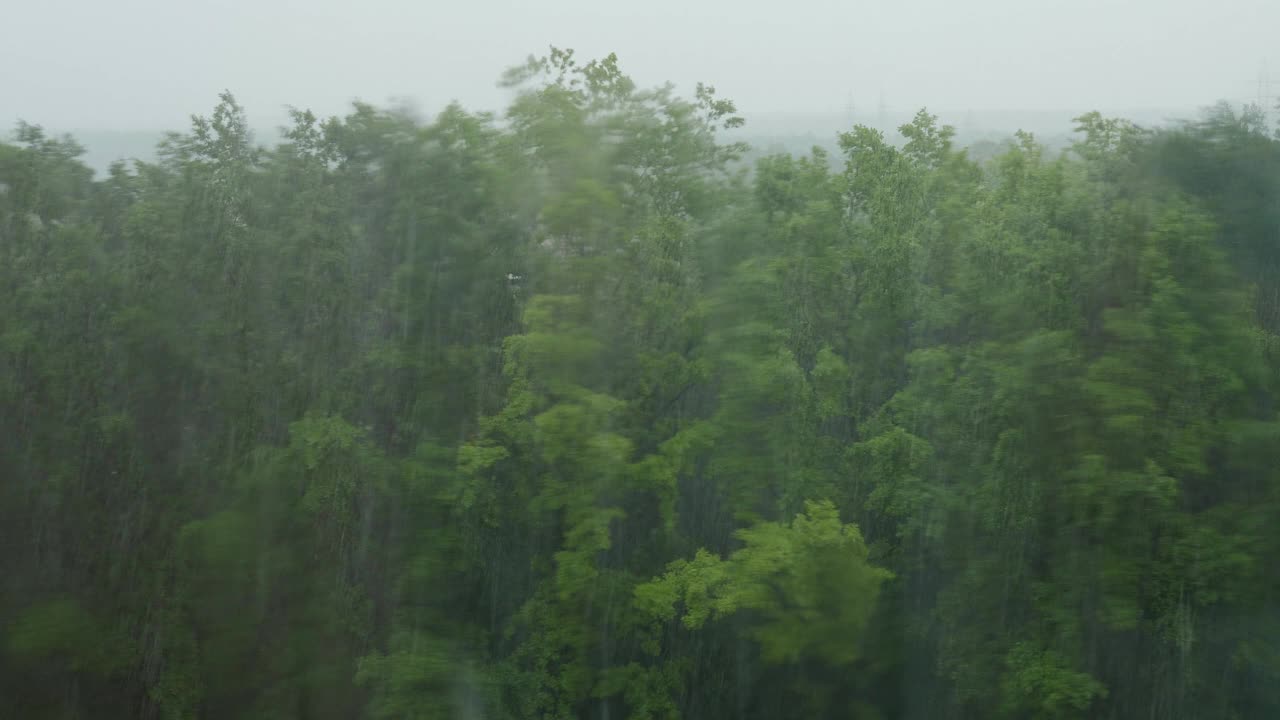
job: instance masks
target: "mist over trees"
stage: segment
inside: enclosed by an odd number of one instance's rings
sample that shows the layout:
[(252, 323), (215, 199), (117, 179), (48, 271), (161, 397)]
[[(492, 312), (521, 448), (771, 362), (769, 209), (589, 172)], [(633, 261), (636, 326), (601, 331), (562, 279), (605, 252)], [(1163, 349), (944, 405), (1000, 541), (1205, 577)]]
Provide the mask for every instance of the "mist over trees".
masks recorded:
[(429, 121), (364, 103), (333, 119), (298, 110), (274, 147), (258, 146), (232, 94), (162, 143), (153, 162), (118, 163), (96, 180), (76, 142), (25, 124), (0, 149), (0, 689), (5, 715), (23, 718), (690, 718), (1280, 718), (1280, 141), (1259, 112), (1221, 106), (1177, 127), (1155, 130), (1093, 113), (1081, 115), (1071, 149), (1050, 152), (1027, 133), (981, 162), (954, 146), (954, 131), (923, 110), (893, 138), (866, 126), (850, 127), (829, 151), (741, 160), (751, 149), (723, 138), (742, 121), (715, 89), (638, 88), (611, 57), (587, 62), (558, 49), (505, 75), (515, 98), (501, 118), (452, 106)]

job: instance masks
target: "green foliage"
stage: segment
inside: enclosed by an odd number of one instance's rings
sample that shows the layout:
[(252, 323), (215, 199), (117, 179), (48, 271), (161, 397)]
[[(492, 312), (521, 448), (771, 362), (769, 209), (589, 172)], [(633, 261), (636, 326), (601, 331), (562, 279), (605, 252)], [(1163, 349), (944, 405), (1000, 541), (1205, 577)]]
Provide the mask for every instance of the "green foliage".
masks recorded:
[(102, 620), (96, 619), (71, 598), (60, 598), (32, 606), (22, 613), (8, 630), (7, 649), (9, 654), (23, 663), (55, 662), (66, 663), (72, 670), (108, 676), (125, 671), (135, 659), (136, 648), (131, 646), (130, 640), (105, 627)]
[(455, 717), (471, 700), (465, 697), (467, 677), (459, 672), (457, 660), (440, 640), (415, 631), (399, 631), (391, 639), (391, 653), (376, 653), (363, 657), (358, 663), (355, 679), (357, 683), (371, 688), (373, 695), (365, 712), (372, 718), (414, 718), (424, 720)]
[(1038, 719), (1087, 717), (1090, 706), (1097, 699), (1106, 697), (1107, 691), (1105, 687), (1087, 674), (1071, 671), (1065, 659), (1051, 651), (1038, 652), (1022, 643), (1010, 651), (1007, 661), (1011, 671), (1002, 689), (1004, 700), (1003, 711), (1014, 716), (1024, 716)]
[(856, 526), (841, 523), (834, 505), (826, 501), (807, 504), (807, 513), (797, 515), (790, 524), (761, 523), (736, 533), (744, 545), (723, 561), (701, 549), (691, 561), (676, 561), (661, 578), (636, 588), (636, 604), (643, 612), (659, 620), (673, 620), (676, 605), (683, 604), (682, 625), (695, 630), (710, 620), (742, 611), (756, 616), (752, 635), (760, 642), (766, 662), (797, 662), (804, 658), (816, 658), (835, 665), (846, 665), (858, 659), (860, 638), (876, 600), (880, 586), (891, 574), (867, 564), (867, 550)]
[(1157, 132), (1093, 113), (1078, 117), (1079, 141), (1057, 157), (1022, 132), (980, 165), (955, 146), (955, 132), (923, 109), (893, 137), (861, 125), (839, 135), (835, 154), (772, 155), (742, 167), (744, 147), (721, 136), (743, 122), (712, 86), (640, 88), (612, 55), (588, 62), (555, 47), (503, 77), (514, 98), (501, 117), (450, 106), (429, 120), (360, 103), (333, 119), (294, 109), (276, 147), (258, 146), (247, 113), (230, 94), (161, 144), (156, 163), (117, 164), (98, 178), (78, 160), (84, 148), (25, 123), (0, 148), (0, 537), (0, 706), (19, 718), (818, 718), (1280, 717), (1280, 525), (1280, 423), (1276, 399), (1280, 350), (1280, 145), (1256, 112), (1214, 107), (1198, 120)]

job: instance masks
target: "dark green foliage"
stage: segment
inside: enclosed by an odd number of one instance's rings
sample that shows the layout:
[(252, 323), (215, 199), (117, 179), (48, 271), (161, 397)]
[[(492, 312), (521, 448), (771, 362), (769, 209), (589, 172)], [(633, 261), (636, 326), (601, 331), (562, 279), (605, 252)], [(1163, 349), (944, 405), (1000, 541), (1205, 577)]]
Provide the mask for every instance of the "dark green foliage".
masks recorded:
[(683, 99), (670, 87), (639, 89), (611, 57), (586, 63), (555, 49), (503, 78), (515, 96), (503, 119), (450, 107), (429, 122), (364, 105), (330, 120), (297, 110), (276, 148), (258, 147), (230, 94), (145, 162), (92, 177), (75, 142), (24, 124), (0, 151), (0, 661), (0, 707), (21, 718), (1130, 718), (1280, 717), (1280, 364), (1280, 146), (1254, 113), (1215, 109), (1199, 121), (1158, 133), (1089, 113), (1071, 151), (1053, 157), (1026, 133), (980, 165), (952, 146), (953, 131), (922, 110), (894, 139), (862, 126), (840, 134), (837, 153), (762, 157), (749, 173), (733, 170), (747, 148), (719, 143), (716, 132), (742, 123), (708, 85)]

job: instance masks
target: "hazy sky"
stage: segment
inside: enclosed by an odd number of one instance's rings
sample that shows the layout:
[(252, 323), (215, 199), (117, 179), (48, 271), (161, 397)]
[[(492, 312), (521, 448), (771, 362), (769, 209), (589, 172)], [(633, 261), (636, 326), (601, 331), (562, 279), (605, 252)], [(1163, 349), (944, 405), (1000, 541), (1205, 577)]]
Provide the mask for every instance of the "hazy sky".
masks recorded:
[(19, 117), (55, 128), (178, 128), (190, 113), (210, 110), (220, 89), (229, 88), (246, 105), (255, 124), (275, 122), (285, 104), (310, 107), (323, 114), (342, 112), (352, 97), (382, 103), (396, 97), (411, 98), (428, 110), (454, 98), (473, 108), (499, 108), (505, 96), (494, 84), (503, 69), (552, 44), (573, 48), (586, 59), (617, 51), (624, 69), (644, 86), (670, 80), (685, 88), (705, 79), (748, 111), (843, 110), (851, 95), (856, 108), (876, 108), (882, 91), (890, 107), (952, 110), (1191, 107), (1222, 98), (1253, 99), (1264, 60), (1280, 88), (1280, 0), (792, 0), (768, 3), (751, 0), (469, 0), (443, 3), (437, 0), (206, 0), (6, 0), (0, 3), (0, 122), (9, 127)]

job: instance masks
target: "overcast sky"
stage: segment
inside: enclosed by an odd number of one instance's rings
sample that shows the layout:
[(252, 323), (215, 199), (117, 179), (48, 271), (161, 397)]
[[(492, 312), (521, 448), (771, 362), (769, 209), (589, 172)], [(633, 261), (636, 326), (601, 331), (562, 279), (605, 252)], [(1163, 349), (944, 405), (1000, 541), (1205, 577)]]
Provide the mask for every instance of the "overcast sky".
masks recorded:
[(17, 117), (56, 128), (152, 129), (185, 127), (188, 114), (208, 112), (221, 89), (228, 88), (246, 105), (255, 124), (276, 122), (285, 103), (312, 108), (323, 114), (341, 113), (353, 97), (380, 103), (408, 97), (430, 110), (454, 98), (473, 108), (498, 108), (506, 95), (494, 85), (501, 70), (554, 43), (589, 58), (617, 51), (624, 69), (645, 86), (669, 80), (686, 89), (698, 80), (709, 81), (748, 112), (844, 110), (851, 97), (856, 108), (875, 108), (881, 99), (898, 110), (920, 106), (955, 112), (1001, 109), (1056, 110), (1195, 107), (1222, 98), (1253, 99), (1264, 60), (1280, 88), (1280, 0), (792, 0), (768, 3), (749, 0), (467, 0), (459, 3), (430, 0), (206, 0), (8, 0), (0, 4), (0, 122), (11, 127)]

